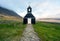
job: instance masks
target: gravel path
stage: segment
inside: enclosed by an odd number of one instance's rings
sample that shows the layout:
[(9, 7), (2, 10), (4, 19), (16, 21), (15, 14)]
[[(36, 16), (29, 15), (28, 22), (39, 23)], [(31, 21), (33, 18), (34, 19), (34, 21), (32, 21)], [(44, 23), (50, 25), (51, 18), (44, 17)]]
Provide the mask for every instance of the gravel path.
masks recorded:
[(36, 34), (36, 32), (34, 32), (34, 30), (31, 24), (28, 24), (24, 32), (23, 31), (23, 35), (20, 41), (40, 41), (40, 40)]

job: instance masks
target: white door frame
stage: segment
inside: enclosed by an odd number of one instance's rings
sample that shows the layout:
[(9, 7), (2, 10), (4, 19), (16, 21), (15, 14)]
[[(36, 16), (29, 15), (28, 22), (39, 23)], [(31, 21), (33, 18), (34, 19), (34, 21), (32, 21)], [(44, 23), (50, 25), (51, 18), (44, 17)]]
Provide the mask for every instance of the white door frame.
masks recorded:
[(29, 25), (30, 23), (31, 25), (31, 18), (29, 18), (27, 20)]

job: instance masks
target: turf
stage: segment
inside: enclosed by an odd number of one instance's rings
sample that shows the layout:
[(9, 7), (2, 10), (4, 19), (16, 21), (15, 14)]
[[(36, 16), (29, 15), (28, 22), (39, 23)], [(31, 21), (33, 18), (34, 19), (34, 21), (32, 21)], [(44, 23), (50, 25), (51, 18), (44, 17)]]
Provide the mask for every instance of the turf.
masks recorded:
[(43, 22), (38, 22), (32, 26), (34, 26), (34, 29), (39, 37), (42, 41), (60, 41), (60, 24), (59, 23), (55, 23)]
[(15, 21), (11, 21), (3, 20), (4, 21), (0, 21), (0, 41), (19, 41), (21, 36), (22, 36), (22, 34), (26, 25), (23, 25), (22, 22)]

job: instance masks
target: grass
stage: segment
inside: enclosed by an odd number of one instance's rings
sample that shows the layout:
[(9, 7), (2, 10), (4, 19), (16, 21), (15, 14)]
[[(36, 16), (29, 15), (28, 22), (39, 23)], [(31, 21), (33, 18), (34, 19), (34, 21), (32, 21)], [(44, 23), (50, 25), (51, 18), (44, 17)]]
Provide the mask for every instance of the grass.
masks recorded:
[(10, 20), (5, 20), (1, 21), (0, 19), (0, 41), (19, 41), (21, 36), (22, 36), (22, 34), (26, 25), (23, 25), (22, 22), (16, 21), (10, 21), (12, 20), (8, 21)]
[(34, 28), (34, 29), (39, 37), (42, 41), (60, 41), (60, 24), (59, 23), (55, 23), (43, 22), (37, 22), (34, 26), (33, 24)]

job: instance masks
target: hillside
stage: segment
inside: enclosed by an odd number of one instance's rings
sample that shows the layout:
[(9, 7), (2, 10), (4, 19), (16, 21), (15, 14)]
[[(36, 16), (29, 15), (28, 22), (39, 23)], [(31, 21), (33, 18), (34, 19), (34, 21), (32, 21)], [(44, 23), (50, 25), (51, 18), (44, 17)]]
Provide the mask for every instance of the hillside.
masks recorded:
[(1, 19), (6, 20), (21, 20), (23, 18), (20, 16), (15, 12), (5, 8), (1, 7), (0, 8), (0, 21)]
[(15, 12), (2, 7), (0, 7), (0, 14), (12, 16), (14, 16), (21, 17)]
[(16, 41), (20, 40), (21, 37), (26, 25), (22, 25), (22, 17), (18, 15), (18, 14), (13, 11), (9, 10), (5, 8), (0, 7), (0, 41)]

